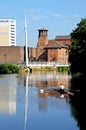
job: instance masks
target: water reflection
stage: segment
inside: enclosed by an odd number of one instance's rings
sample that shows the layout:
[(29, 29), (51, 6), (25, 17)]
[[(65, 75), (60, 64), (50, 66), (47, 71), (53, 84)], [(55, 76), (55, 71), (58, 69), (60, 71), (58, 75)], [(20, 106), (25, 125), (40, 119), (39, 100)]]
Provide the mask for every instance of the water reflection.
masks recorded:
[[(45, 111), (43, 110), (47, 111), (48, 107), (48, 99), (51, 98), (56, 98), (63, 99), (63, 97), (65, 101), (68, 102), (69, 102), (70, 95), (66, 93), (62, 94), (58, 91), (55, 91), (55, 90), (51, 88), (47, 89), (43, 88), (45, 89), (41, 88), (40, 88), (38, 92), (38, 95), (39, 99), (38, 97), (39, 110)], [(54, 103), (54, 105), (55, 105), (55, 104)]]
[[(44, 87), (42, 88), (46, 87), (45, 88), (54, 86), (55, 87), (59, 87), (61, 82), (62, 83), (64, 84), (66, 89), (69, 89), (70, 84), (70, 80), (71, 76), (70, 75), (69, 76), (67, 72), (63, 73), (53, 72), (54, 73), (50, 72), (52, 73), (46, 72), (37, 72), (29, 74), (28, 82), (28, 86), (32, 87), (36, 86), (35, 87), (41, 88)], [(24, 84), (23, 83), (25, 76), (26, 75), (20, 75), (21, 79), (20, 84)]]
[(79, 89), (82, 91), (80, 92), (79, 90), (79, 92), (75, 94), (75, 96), (70, 98), (71, 106), (72, 106), (71, 109), (72, 107), (71, 111), (73, 116), (77, 122), (77, 126), (80, 127), (80, 130), (85, 130), (86, 128), (86, 112), (85, 114), (86, 109), (86, 105), (85, 101), (86, 97), (86, 93), (84, 92), (86, 92), (86, 88), (85, 84), (86, 80), (86, 76), (82, 75), (81, 77), (78, 77), (71, 80), (71, 88), (75, 89)]
[[(5, 76), (0, 77), (0, 113), (7, 114), (16, 114), (16, 91), (17, 93), (16, 89), (17, 83), (17, 79), (9, 75), (10, 76), (6, 75), (8, 76), (3, 77)], [(10, 80), (12, 82), (9, 82), (9, 78)]]
[[(73, 118), (74, 115), (71, 115), (71, 111), (70, 96), (67, 94), (62, 95), (58, 92), (52, 90), (53, 87), (58, 88), (60, 83), (63, 82), (66, 88), (69, 89), (70, 80), (71, 76), (66, 73), (65, 74), (53, 73), (47, 73), (43, 72), (45, 73), (34, 73), (22, 75), (21, 74), (15, 75), (6, 75), (2, 77), (0, 77), (0, 122), (0, 129), (7, 130), (7, 129), (12, 130), (33, 130), (37, 129), (46, 130), (58, 130), (63, 130), (63, 129), (67, 130), (71, 129), (72, 130), (78, 130), (80, 129), (76, 126), (76, 122)], [(2, 101), (5, 106), (3, 110), (1, 109)], [(61, 125), (61, 122), (65, 123), (63, 124), (65, 125)], [(12, 106), (8, 104), (10, 104), (11, 102)], [(8, 116), (6, 113), (8, 111)], [(5, 126), (4, 123), (3, 123), (5, 120)], [(8, 109), (8, 107), (9, 108), (9, 112)], [(11, 113), (10, 111), (11, 109)], [(10, 129), (9, 127), (10, 125)]]
[[(48, 112), (49, 110), (48, 111), (49, 103), (48, 105), (49, 101), (49, 98), (56, 97), (54, 98), (64, 99), (62, 103), (64, 104), (61, 104), (60, 102), (61, 107), (60, 105), (61, 109), (65, 110), (64, 109), (65, 105), (66, 107), (66, 102), (69, 102), (70, 98), (69, 94), (60, 94), (58, 91), (58, 93), (54, 91), (51, 91), (53, 90), (49, 88), (56, 87), (58, 88), (61, 82), (63, 82), (67, 90), (68, 89), (69, 91), (70, 87), (69, 89), (70, 84), (70, 80), (71, 76), (66, 73), (64, 74), (60, 74), (54, 73), (56, 74), (47, 73), (49, 74), (43, 73), (43, 74), (39, 75), (41, 74), (36, 74), (32, 75), (34, 74), (26, 75), (22, 75), (21, 78), (22, 79), (24, 78), (24, 85), (26, 86), (25, 101), (25, 122), (24, 126), (25, 124), (24, 130), (26, 130), (27, 123), (28, 107), (28, 89), (31, 89), (31, 87), (34, 88), (34, 86), (37, 87), (37, 90), (35, 94), (38, 94), (38, 103), (37, 101), (39, 111), (43, 111)], [(52, 99), (50, 102), (53, 106), (54, 105), (58, 104), (58, 99), (57, 102), (56, 100), (54, 104), (52, 103)], [(20, 82), (21, 85), (23, 82)], [(36, 100), (32, 101), (34, 100), (31, 101), (34, 102)], [(31, 94), (30, 97), (32, 97)], [(29, 103), (33, 104), (31, 102)]]
[(24, 130), (26, 130), (27, 120), (28, 108), (28, 88), (29, 90), (28, 85), (28, 75), (26, 75), (25, 78), (24, 82), (25, 81), (24, 85), (25, 83), (25, 114), (24, 117), (25, 115), (24, 119), (25, 117), (24, 126)]
[(39, 98), (38, 99), (39, 110), (42, 111), (47, 111), (47, 110), (48, 105), (47, 107), (48, 102), (47, 104), (48, 96), (48, 92), (44, 91), (44, 89), (39, 89), (38, 94)]

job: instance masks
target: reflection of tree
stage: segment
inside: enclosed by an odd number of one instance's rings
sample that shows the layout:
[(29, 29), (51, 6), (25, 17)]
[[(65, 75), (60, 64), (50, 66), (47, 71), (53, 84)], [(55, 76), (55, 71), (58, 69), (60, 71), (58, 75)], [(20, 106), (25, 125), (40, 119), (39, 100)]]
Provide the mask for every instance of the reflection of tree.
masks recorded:
[(80, 127), (80, 97), (78, 96), (74, 97), (76, 96), (71, 96), (70, 98), (70, 102), (72, 106), (71, 109), (72, 114), (76, 120), (77, 122), (77, 126)]
[(72, 110), (72, 114), (77, 121), (77, 124), (80, 129), (81, 130), (86, 130), (86, 113), (85, 115), (86, 111), (85, 113), (86, 109), (85, 101), (86, 97), (85, 93), (86, 91), (85, 92), (86, 85), (84, 89), (85, 81), (86, 78), (85, 77), (79, 77), (81, 78), (73, 79), (71, 83), (71, 88), (75, 89), (74, 88), (76, 89), (77, 87), (78, 89), (82, 88), (81, 91), (82, 92), (75, 93), (75, 96), (74, 97), (70, 97), (70, 102), (72, 106), (71, 109), (72, 107), (71, 112)]

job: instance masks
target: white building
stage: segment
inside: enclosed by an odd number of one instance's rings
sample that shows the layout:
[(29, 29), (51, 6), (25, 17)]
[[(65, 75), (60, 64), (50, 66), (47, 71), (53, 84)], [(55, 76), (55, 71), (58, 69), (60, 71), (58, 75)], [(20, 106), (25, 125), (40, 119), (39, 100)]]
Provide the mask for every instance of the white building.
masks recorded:
[(10, 19), (2, 18), (4, 19), (0, 19), (0, 46), (16, 46), (16, 20), (14, 19)]

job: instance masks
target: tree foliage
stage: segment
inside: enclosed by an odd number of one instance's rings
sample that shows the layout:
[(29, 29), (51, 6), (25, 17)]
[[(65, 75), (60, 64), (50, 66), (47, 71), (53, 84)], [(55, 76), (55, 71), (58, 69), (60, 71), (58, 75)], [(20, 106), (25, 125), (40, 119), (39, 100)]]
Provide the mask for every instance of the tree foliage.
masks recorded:
[(70, 46), (69, 51), (69, 61), (71, 65), (70, 66), (70, 72), (71, 70), (72, 74), (76, 74), (78, 73), (82, 74), (86, 74), (86, 18), (82, 19), (81, 19), (80, 23), (77, 24), (77, 28), (74, 29), (76, 30), (73, 30), (71, 34), (69, 35), (71, 35), (71, 39), (72, 43)]

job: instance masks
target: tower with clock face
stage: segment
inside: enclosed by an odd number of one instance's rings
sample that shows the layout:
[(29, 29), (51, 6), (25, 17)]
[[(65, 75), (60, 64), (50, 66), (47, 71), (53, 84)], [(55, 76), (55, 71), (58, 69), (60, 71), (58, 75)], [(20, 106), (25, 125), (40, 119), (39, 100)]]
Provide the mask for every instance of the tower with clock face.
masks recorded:
[(43, 49), (48, 43), (48, 30), (43, 28), (41, 29), (39, 29), (38, 32), (38, 37), (37, 50), (37, 59), (44, 53), (44, 49)]

